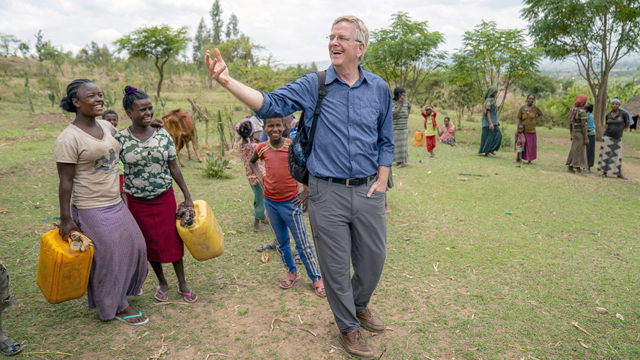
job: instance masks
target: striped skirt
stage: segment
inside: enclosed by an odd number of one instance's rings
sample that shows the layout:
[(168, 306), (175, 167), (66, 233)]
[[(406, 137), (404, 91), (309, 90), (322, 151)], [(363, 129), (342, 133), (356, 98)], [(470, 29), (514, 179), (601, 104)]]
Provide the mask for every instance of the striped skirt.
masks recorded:
[(408, 150), (408, 128), (403, 130), (393, 130), (395, 147), (394, 150), (393, 163), (409, 163)]
[(573, 134), (572, 140), (571, 149), (566, 162), (566, 166), (579, 168), (583, 169), (587, 169), (588, 167), (587, 155), (585, 141), (583, 133), (578, 131)]
[(129, 306), (126, 296), (133, 296), (138, 295), (148, 273), (148, 268), (144, 238), (136, 222), (124, 203), (120, 203), (108, 207), (89, 209), (78, 209), (73, 205), (71, 209), (73, 219), (81, 231), (93, 242), (94, 254), (87, 292), (89, 309), (96, 308), (99, 316), (102, 320), (112, 319)]
[(622, 155), (622, 139), (615, 139), (608, 136), (603, 136), (601, 144), (598, 166), (598, 170), (605, 174), (611, 173), (618, 176), (622, 175), (621, 169)]

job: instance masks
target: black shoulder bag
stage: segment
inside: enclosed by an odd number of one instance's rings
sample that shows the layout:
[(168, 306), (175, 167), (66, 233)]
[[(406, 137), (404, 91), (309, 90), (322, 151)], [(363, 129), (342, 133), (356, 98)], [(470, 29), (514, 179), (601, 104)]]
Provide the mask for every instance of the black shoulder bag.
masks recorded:
[(326, 96), (328, 88), (325, 84), (326, 76), (326, 71), (316, 71), (318, 78), (318, 97), (312, 123), (310, 134), (307, 134), (306, 128), (304, 122), (305, 117), (304, 111), (301, 115), (300, 120), (297, 126), (297, 134), (290, 145), (288, 154), (289, 170), (292, 177), (297, 181), (305, 185), (309, 184), (309, 172), (306, 165), (312, 150), (313, 142), (323, 99)]

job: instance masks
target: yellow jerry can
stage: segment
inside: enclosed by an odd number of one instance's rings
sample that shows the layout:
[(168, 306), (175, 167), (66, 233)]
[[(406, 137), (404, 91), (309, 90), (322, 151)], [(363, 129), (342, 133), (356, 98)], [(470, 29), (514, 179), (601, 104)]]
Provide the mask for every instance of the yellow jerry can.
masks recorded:
[(195, 216), (193, 225), (184, 227), (180, 226), (180, 219), (176, 220), (176, 227), (179, 235), (194, 258), (199, 261), (203, 261), (220, 256), (223, 252), (224, 238), (221, 228), (209, 205), (203, 199), (194, 201)]
[(36, 280), (38, 286), (46, 299), (49, 303), (54, 304), (82, 297), (86, 293), (92, 264), (93, 254), (93, 247), (91, 246), (84, 252), (78, 249), (80, 245), (72, 242), (70, 237), (68, 242), (63, 240), (57, 228), (46, 233), (42, 236)]

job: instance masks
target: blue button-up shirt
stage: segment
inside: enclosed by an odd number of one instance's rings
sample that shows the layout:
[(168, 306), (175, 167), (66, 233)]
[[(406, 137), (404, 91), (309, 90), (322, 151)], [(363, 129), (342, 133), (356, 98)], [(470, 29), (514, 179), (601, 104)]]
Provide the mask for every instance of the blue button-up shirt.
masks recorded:
[[(385, 82), (378, 76), (366, 71), (359, 67), (360, 77), (351, 87), (339, 77), (331, 65), (327, 70), (325, 82), (328, 86), (328, 91), (322, 103), (312, 150), (307, 165), (309, 172), (315, 177), (330, 177), (343, 179), (352, 178), (363, 178), (377, 173), (379, 166), (392, 166), (394, 147), (391, 98), (390, 90)], [(315, 109), (318, 97), (318, 77), (314, 72), (268, 94), (264, 94), (264, 100), (261, 108), (255, 114), (264, 119), (287, 116), (297, 111), (304, 111), (306, 131), (310, 133)]]

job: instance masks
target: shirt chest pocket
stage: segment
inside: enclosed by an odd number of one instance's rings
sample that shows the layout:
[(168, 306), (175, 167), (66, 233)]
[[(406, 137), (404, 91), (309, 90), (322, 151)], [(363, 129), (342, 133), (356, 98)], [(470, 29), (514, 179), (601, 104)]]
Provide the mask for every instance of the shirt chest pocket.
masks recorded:
[(361, 104), (360, 113), (358, 117), (364, 125), (377, 125), (380, 114), (381, 108), (380, 104), (377, 100), (373, 99), (365, 99)]

